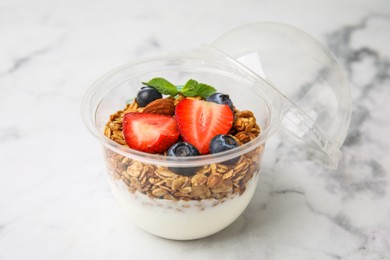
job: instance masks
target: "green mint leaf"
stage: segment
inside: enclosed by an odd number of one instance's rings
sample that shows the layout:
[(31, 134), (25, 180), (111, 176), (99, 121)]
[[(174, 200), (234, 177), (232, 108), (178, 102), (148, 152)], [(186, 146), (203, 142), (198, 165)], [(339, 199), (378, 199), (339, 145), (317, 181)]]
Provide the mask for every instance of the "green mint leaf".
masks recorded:
[(197, 81), (190, 79), (184, 86), (181, 90), (181, 93), (185, 96), (200, 96), (204, 98), (205, 98), (215, 92), (216, 92), (216, 89), (213, 87), (206, 84), (200, 83), (197, 82)]
[(194, 80), (191, 79), (186, 82), (186, 83), (182, 88), (180, 92), (185, 96), (197, 96), (197, 90), (198, 82)]
[(147, 82), (143, 82), (142, 84), (149, 86), (154, 88), (162, 94), (167, 95), (173, 96), (177, 94), (178, 92), (175, 86), (164, 78), (153, 78), (153, 79)]
[(199, 83), (198, 86), (198, 90), (199, 96), (203, 97), (204, 98), (205, 98), (212, 94), (216, 92), (216, 89), (213, 87), (209, 85), (201, 83)]

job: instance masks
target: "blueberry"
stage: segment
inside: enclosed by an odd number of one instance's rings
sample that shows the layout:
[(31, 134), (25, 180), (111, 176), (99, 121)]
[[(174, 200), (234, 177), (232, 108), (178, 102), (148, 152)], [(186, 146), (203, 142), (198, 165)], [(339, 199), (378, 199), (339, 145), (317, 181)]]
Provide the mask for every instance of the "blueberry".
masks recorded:
[[(213, 137), (210, 143), (210, 153), (214, 154), (217, 153), (229, 150), (235, 148), (239, 146), (235, 139), (232, 136), (228, 135), (224, 135), (220, 134)], [(240, 157), (235, 157), (237, 158), (234, 158), (224, 162), (226, 164), (230, 164), (230, 165), (234, 164), (238, 161)]]
[[(178, 142), (169, 148), (167, 154), (169, 156), (175, 157), (179, 157), (196, 156), (200, 154), (197, 148), (189, 143), (185, 142)], [(169, 171), (170, 170), (178, 174), (186, 176), (191, 176), (195, 174), (199, 169), (199, 167), (169, 167)]]
[(231, 100), (227, 94), (219, 93), (218, 92), (213, 94), (212, 94), (206, 98), (206, 101), (213, 102), (218, 104), (222, 104), (229, 105), (229, 106), (233, 113), (234, 111), (234, 109), (233, 104)]
[(140, 91), (138, 93), (136, 99), (137, 102), (140, 107), (144, 107), (154, 100), (162, 98), (162, 94), (155, 89), (155, 88), (147, 86), (143, 87), (142, 87)]
[(168, 156), (183, 157), (190, 156), (194, 156), (199, 155), (199, 152), (197, 148), (191, 144), (186, 142), (178, 142), (169, 148), (168, 152)]

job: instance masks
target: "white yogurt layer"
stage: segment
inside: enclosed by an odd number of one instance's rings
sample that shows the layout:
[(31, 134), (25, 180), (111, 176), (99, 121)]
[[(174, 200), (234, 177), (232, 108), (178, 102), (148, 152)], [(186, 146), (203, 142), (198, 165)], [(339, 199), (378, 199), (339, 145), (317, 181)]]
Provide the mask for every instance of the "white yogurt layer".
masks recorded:
[(115, 198), (119, 203), (121, 207), (135, 224), (154, 235), (170, 239), (181, 240), (187, 240), (205, 237), (215, 233), (226, 227), (236, 220), (245, 209), (249, 203), (255, 191), (259, 173), (255, 173), (253, 178), (248, 183), (245, 192), (241, 195), (233, 195), (222, 202), (215, 199), (210, 199), (198, 201), (176, 201), (161, 199), (153, 199), (139, 192), (131, 193), (123, 182), (109, 178), (110, 185)]

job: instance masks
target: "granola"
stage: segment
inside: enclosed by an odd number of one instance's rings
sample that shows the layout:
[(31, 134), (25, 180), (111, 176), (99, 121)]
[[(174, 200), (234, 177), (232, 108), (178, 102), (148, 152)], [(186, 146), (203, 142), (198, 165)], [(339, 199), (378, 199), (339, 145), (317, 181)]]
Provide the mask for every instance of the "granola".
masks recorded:
[[(202, 167), (192, 177), (186, 176), (182, 176), (171, 171), (165, 167), (142, 163), (136, 160), (131, 159), (105, 148), (105, 154), (107, 158), (107, 165), (109, 172), (113, 178), (124, 182), (127, 186), (130, 192), (134, 193), (137, 191), (147, 195), (153, 198), (175, 200), (197, 200), (214, 198), (220, 200), (226, 198), (230, 195), (235, 194), (241, 194), (245, 191), (247, 184), (253, 177), (260, 168), (260, 161), (263, 150), (263, 145), (249, 153), (242, 155), (238, 162), (234, 165), (226, 165), (222, 163), (211, 164)], [(234, 127), (231, 132), (242, 145), (254, 139), (260, 132), (260, 128), (256, 123), (255, 119), (252, 113), (247, 111), (241, 111), (235, 110), (236, 120), (234, 126), (239, 125), (244, 127)], [(135, 102), (129, 104), (123, 109), (110, 116), (110, 121), (106, 124), (104, 133), (107, 137), (121, 145), (126, 146), (122, 132), (122, 120), (125, 113), (137, 111), (137, 112), (143, 112)]]
[(245, 190), (247, 184), (260, 168), (259, 163), (263, 148), (262, 146), (249, 154), (242, 155), (240, 159), (236, 165), (226, 165), (218, 163), (204, 166), (198, 170), (196, 174), (190, 177), (177, 174), (171, 171), (166, 167), (143, 163), (123, 156), (108, 149), (104, 149), (107, 159), (107, 165), (109, 172), (114, 179), (121, 180), (127, 185), (130, 192), (134, 193), (137, 191), (153, 198), (175, 200), (184, 200), (219, 199), (227, 198), (231, 194), (242, 194)]

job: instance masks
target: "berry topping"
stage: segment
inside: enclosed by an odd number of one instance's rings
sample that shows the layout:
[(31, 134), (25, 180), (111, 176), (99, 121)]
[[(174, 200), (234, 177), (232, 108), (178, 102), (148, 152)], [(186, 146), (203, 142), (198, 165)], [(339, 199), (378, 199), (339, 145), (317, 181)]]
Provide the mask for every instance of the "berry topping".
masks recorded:
[(206, 101), (213, 102), (219, 104), (224, 104), (229, 106), (232, 111), (234, 111), (233, 103), (229, 97), (229, 95), (220, 93), (217, 92), (217, 93), (212, 94), (206, 98)]
[(211, 139), (216, 135), (221, 134), (227, 134), (231, 129), (233, 121), (233, 114), (228, 105), (223, 105), (201, 100), (183, 99), (176, 107), (175, 114), (176, 118), (181, 135), (184, 141), (190, 143), (196, 147), (202, 155), (209, 152), (209, 147)]
[[(168, 156), (178, 157), (195, 156), (200, 154), (197, 148), (189, 143), (185, 142), (179, 142), (170, 147), (167, 153)], [(169, 167), (169, 171), (170, 170), (178, 174), (186, 176), (191, 176), (195, 174), (199, 169), (199, 167)]]
[(155, 88), (148, 86), (144, 87), (142, 87), (140, 91), (139, 91), (137, 95), (136, 100), (139, 106), (140, 107), (144, 107), (153, 101), (157, 99), (158, 99), (162, 98), (162, 94), (155, 89)]
[[(229, 135), (225, 135), (219, 134), (221, 135), (217, 135), (213, 138), (212, 139), (210, 143), (210, 153), (214, 154), (217, 153), (229, 150), (239, 146), (235, 139), (231, 136)], [(238, 161), (240, 157), (237, 157), (224, 162), (226, 164), (234, 164)]]
[(123, 133), (125, 141), (129, 147), (143, 152), (154, 153), (163, 153), (178, 140), (180, 134), (177, 126), (176, 121), (173, 117), (159, 114), (139, 113), (135, 112), (131, 112), (124, 115), (123, 122)]

